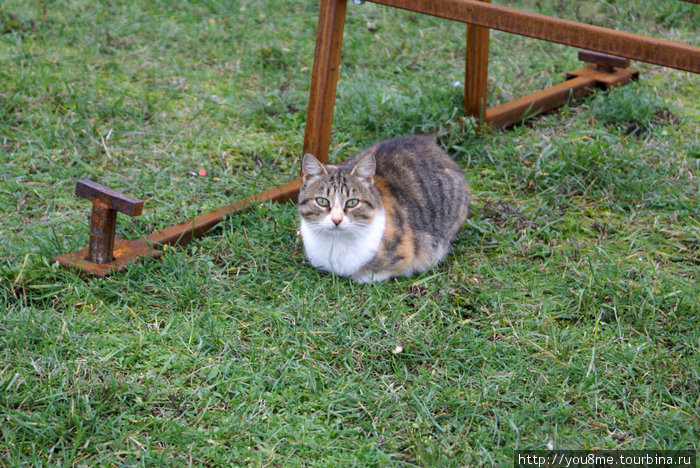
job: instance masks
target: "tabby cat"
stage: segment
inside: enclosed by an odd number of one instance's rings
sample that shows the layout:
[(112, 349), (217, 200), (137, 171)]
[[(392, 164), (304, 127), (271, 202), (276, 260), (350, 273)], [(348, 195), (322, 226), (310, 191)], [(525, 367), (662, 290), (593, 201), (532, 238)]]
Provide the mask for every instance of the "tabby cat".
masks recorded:
[(380, 281), (399, 275), (407, 276), (427, 269), (442, 260), (449, 250), (450, 243), (466, 219), (470, 199), (469, 190), (463, 174), (457, 164), (429, 137), (402, 137), (374, 144), (340, 165), (323, 165), (311, 153), (304, 156), (302, 164), (303, 181), (300, 189), (298, 208), (301, 220), (301, 233), (307, 257), (313, 266), (336, 275), (351, 277), (359, 282)]

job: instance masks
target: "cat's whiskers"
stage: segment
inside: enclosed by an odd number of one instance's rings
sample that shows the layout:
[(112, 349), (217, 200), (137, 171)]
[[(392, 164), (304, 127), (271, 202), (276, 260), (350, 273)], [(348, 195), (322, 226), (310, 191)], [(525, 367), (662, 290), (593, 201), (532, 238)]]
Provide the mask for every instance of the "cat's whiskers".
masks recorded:
[(308, 224), (310, 229), (315, 233), (321, 235), (327, 235), (336, 237), (345, 236), (354, 236), (362, 234), (362, 232), (368, 228), (368, 224), (360, 222), (351, 222), (346, 219), (342, 223), (335, 225), (332, 221), (326, 220), (322, 220), (318, 222), (309, 222)]

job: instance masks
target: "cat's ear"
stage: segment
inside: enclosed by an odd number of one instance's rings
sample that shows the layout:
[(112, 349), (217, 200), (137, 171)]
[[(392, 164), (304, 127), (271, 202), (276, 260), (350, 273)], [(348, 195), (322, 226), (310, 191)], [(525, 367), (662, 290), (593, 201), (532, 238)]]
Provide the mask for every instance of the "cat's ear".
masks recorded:
[(303, 158), (302, 165), (302, 175), (305, 182), (315, 177), (319, 176), (323, 174), (327, 174), (326, 170), (322, 163), (311, 154), (310, 153), (306, 153)]
[(356, 161), (354, 166), (351, 171), (350, 174), (360, 178), (368, 180), (370, 184), (374, 184), (374, 178), (376, 167), (376, 161), (373, 153), (369, 153), (363, 156), (362, 156)]

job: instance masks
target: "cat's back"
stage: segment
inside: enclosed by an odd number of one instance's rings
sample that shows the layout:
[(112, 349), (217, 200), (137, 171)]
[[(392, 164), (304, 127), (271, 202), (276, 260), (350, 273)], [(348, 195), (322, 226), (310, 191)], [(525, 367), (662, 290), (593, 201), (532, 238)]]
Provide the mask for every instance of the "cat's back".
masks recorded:
[(405, 221), (415, 230), (427, 233), (436, 239), (451, 238), (463, 223), (466, 217), (469, 203), (469, 189), (464, 175), (459, 167), (452, 159), (432, 138), (412, 136), (396, 138), (375, 144), (367, 148), (360, 153), (371, 152), (375, 154), (377, 185), (384, 197), (391, 196), (399, 217), (406, 217)]
[(423, 169), (428, 167), (441, 168), (449, 168), (464, 178), (459, 167), (452, 159), (431, 137), (423, 136), (410, 136), (406, 137), (400, 137), (380, 142), (370, 146), (362, 152), (369, 151), (374, 152), (377, 165), (376, 170), (376, 175), (393, 177), (413, 173), (424, 172)]

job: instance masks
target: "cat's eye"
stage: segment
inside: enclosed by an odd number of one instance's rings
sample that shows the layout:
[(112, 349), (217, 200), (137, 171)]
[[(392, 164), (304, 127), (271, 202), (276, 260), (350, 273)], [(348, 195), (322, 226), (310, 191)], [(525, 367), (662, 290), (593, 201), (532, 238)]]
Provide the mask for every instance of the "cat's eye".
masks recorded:
[(346, 202), (345, 206), (346, 208), (350, 208), (354, 207), (358, 205), (359, 201), (358, 199), (350, 199)]
[(319, 197), (315, 199), (315, 200), (318, 205), (325, 208), (325, 207), (329, 207), (330, 203), (328, 199), (321, 197)]

